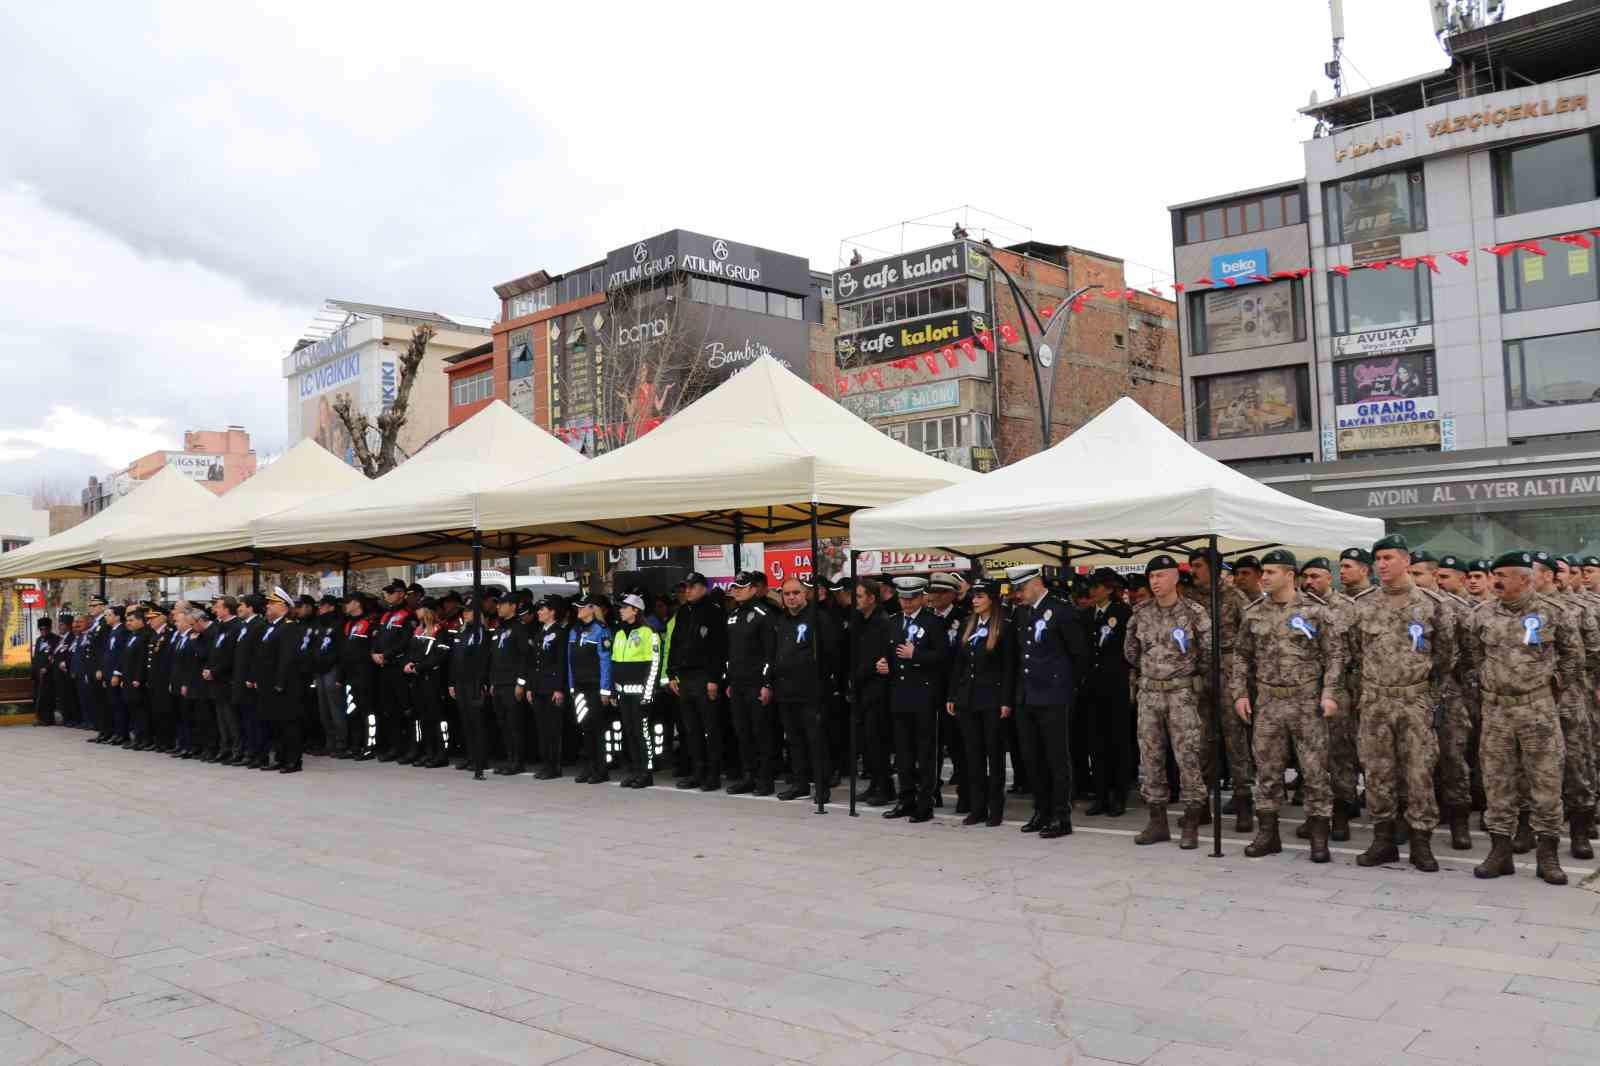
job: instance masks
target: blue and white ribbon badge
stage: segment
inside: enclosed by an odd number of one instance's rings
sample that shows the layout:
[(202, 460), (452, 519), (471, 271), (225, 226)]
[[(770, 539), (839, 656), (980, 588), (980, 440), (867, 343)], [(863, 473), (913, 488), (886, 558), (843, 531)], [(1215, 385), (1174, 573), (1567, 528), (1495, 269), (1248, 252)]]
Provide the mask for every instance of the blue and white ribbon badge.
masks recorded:
[(1172, 639), (1178, 644), (1181, 654), (1186, 654), (1187, 650), (1187, 634), (1185, 629), (1181, 627), (1173, 628), (1171, 635)]
[(808, 624), (804, 623), (800, 623), (797, 628), (796, 644), (803, 643), (805, 637), (808, 629)]
[(1536, 615), (1525, 616), (1522, 622), (1525, 632), (1524, 645), (1540, 645), (1542, 642), (1539, 635), (1539, 631), (1542, 625), (1542, 620)]
[(1293, 616), (1290, 622), (1291, 629), (1301, 632), (1309, 641), (1315, 638), (1315, 630), (1306, 620), (1303, 615), (1297, 615)]
[(1103, 645), (1105, 641), (1109, 638), (1113, 631), (1112, 627), (1108, 625), (1102, 625), (1099, 631), (1099, 644)]
[(1411, 637), (1413, 651), (1421, 652), (1423, 649), (1424, 628), (1420, 622), (1413, 621), (1408, 626), (1408, 632)]
[(1041, 641), (1046, 624), (1045, 620), (1040, 619), (1035, 621), (1033, 631), (1033, 640), (1036, 644)]

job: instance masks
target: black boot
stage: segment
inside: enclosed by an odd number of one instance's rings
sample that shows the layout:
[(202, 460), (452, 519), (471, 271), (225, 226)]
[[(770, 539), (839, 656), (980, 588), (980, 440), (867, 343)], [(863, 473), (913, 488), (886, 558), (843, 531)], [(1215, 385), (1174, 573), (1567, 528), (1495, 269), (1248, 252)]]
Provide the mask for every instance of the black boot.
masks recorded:
[(1020, 827), (1020, 831), (1024, 833), (1034, 833), (1039, 832), (1048, 825), (1049, 819), (1041, 812), (1036, 812)]
[(1282, 845), (1279, 833), (1279, 820), (1277, 812), (1261, 812), (1258, 819), (1259, 825), (1254, 840), (1243, 851), (1247, 857), (1255, 858), (1282, 852)]
[(1085, 816), (1094, 817), (1106, 814), (1109, 806), (1108, 800), (1104, 790), (1097, 790), (1085, 812)]
[(1409, 860), (1411, 865), (1423, 872), (1437, 872), (1440, 866), (1433, 854), (1431, 844), (1431, 833), (1412, 827), (1409, 834)]
[(1328, 863), (1331, 859), (1328, 843), (1329, 839), (1329, 818), (1321, 816), (1311, 816), (1307, 820), (1311, 827), (1310, 838), (1310, 861), (1314, 863)]
[(1513, 850), (1511, 836), (1491, 833), (1491, 849), (1484, 861), (1474, 868), (1474, 876), (1481, 879), (1486, 879), (1513, 875), (1515, 871), (1513, 859)]
[(1568, 884), (1568, 875), (1562, 870), (1559, 860), (1559, 836), (1552, 834), (1542, 834), (1537, 837), (1536, 868), (1537, 876), (1548, 884), (1560, 886)]
[(1348, 842), (1350, 838), (1350, 806), (1335, 800), (1331, 822), (1331, 840), (1338, 842)]
[(1586, 860), (1594, 858), (1594, 851), (1589, 839), (1588, 824), (1592, 817), (1592, 812), (1579, 811), (1573, 815), (1570, 821), (1571, 833), (1571, 845), (1570, 852), (1573, 858)]
[(1473, 845), (1470, 831), (1469, 814), (1468, 808), (1462, 807), (1453, 807), (1448, 813), (1450, 837), (1450, 845), (1453, 850), (1470, 850)]
[(1366, 850), (1356, 858), (1357, 864), (1364, 867), (1371, 867), (1399, 861), (1399, 854), (1395, 839), (1395, 824), (1391, 819), (1373, 823), (1373, 840)]

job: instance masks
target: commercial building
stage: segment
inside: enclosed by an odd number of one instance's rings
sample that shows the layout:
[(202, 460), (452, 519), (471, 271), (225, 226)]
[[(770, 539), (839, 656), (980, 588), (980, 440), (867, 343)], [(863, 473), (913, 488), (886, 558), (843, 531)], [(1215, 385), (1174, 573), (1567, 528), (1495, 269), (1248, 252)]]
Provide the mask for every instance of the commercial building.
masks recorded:
[(257, 460), (247, 431), (241, 426), (229, 426), (222, 431), (194, 430), (185, 432), (182, 450), (164, 450), (152, 452), (135, 460), (124, 469), (102, 477), (91, 476), (82, 494), (82, 515), (86, 518), (98, 512), (141, 482), (170, 466), (220, 496), (256, 473)]
[[(1126, 289), (1123, 260), (1076, 248), (1032, 242), (1000, 248), (958, 236), (949, 242), (851, 265), (834, 273), (832, 284), (838, 323), (834, 346), (836, 372), (831, 390), (839, 402), (895, 439), (968, 468), (985, 471), (1027, 456), (1042, 448), (1038, 392), (1021, 333), (1023, 319), (1009, 288), (990, 264), (997, 263), (1014, 279), (1035, 308), (1071, 313), (1050, 397), (1052, 443), (1060, 440), (1122, 395), (1129, 395), (1176, 429), (1182, 424), (1175, 304), (1152, 293)], [(1117, 300), (1090, 298), (1072, 313), (1064, 300), (1083, 285), (1118, 294)], [(1004, 340), (1003, 324), (1017, 331), (1015, 341)]]
[[(1172, 207), (1176, 278), (1189, 286), (1182, 326), (1183, 385), (1190, 402), (1188, 436), (1205, 451), (1298, 495), (1389, 520), (1431, 546), (1486, 553), (1519, 543), (1576, 549), (1600, 533), (1593, 486), (1600, 471), (1600, 277), (1593, 240), (1551, 241), (1600, 229), (1600, 87), (1600, 1), (1580, 0), (1441, 36), (1451, 62), (1440, 70), (1305, 108), (1319, 127), (1304, 147), (1305, 179)], [(1506, 244), (1533, 241), (1544, 255)]]
[(31, 497), (18, 494), (0, 493), (0, 553), (13, 550), (50, 535), (50, 510), (35, 507)]
[(355, 412), (374, 420), (392, 406), (399, 386), (400, 361), (417, 327), (426, 324), (434, 330), (410, 393), (407, 419), (397, 444), (402, 455), (409, 455), (449, 425), (449, 399), (443, 372), (446, 358), (485, 343), (489, 335), (488, 322), (462, 316), (329, 299), (308, 331), (281, 363), (286, 385), (288, 445), (310, 436), (335, 455), (354, 465), (357, 461), (349, 436), (333, 408), (340, 396), (349, 396)]

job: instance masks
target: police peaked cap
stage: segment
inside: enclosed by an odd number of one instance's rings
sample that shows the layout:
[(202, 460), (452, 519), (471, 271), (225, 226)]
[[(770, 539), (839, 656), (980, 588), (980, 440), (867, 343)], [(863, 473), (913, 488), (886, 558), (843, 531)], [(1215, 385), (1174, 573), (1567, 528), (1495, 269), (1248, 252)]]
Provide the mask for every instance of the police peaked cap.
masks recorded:
[(894, 577), (893, 584), (898, 594), (904, 597), (914, 596), (923, 594), (929, 585), (927, 579), (917, 576)]
[(1103, 585), (1113, 588), (1122, 588), (1125, 584), (1123, 577), (1116, 571), (1108, 567), (1102, 567), (1095, 570), (1089, 577), (1089, 586)]
[(701, 585), (707, 585), (708, 583), (706, 576), (698, 571), (691, 571), (684, 577), (684, 583), (686, 586)]
[(1301, 565), (1300, 569), (1302, 573), (1307, 570), (1314, 569), (1320, 569), (1331, 573), (1333, 568), (1329, 559), (1323, 556), (1318, 556), (1310, 559)]
[(1374, 542), (1371, 550), (1374, 557), (1380, 550), (1398, 550), (1410, 554), (1411, 550), (1407, 539), (1403, 533), (1391, 533)]
[(994, 580), (987, 578), (981, 578), (971, 584), (971, 591), (974, 595), (981, 594), (993, 599), (997, 598), (999, 594), (999, 584)]
[(748, 571), (741, 571), (736, 575), (731, 583), (730, 587), (735, 588), (746, 588), (750, 587), (755, 583), (752, 573)]
[(1042, 576), (1042, 566), (1035, 564), (1027, 564), (1007, 568), (1006, 575), (1008, 581), (1014, 584), (1019, 584)]
[(956, 575), (946, 572), (932, 574), (928, 579), (929, 587), (936, 590), (956, 592), (960, 590), (960, 582)]
[(1298, 570), (1298, 562), (1296, 556), (1286, 549), (1278, 548), (1267, 552), (1262, 556), (1259, 565), (1253, 557), (1242, 557), (1235, 562), (1235, 568), (1255, 566), (1273, 565), (1287, 567), (1294, 570)]
[(1463, 573), (1468, 572), (1468, 562), (1453, 554), (1447, 554), (1440, 556), (1438, 561), (1440, 569), (1447, 569)]
[(1438, 557), (1431, 552), (1425, 549), (1417, 549), (1411, 552), (1411, 563), (1438, 563)]
[(1533, 554), (1525, 550), (1517, 549), (1504, 552), (1495, 558), (1491, 565), (1491, 570), (1496, 570), (1503, 567), (1520, 568), (1531, 568), (1535, 562)]
[(91, 606), (99, 605), (100, 606), (107, 606), (108, 602), (105, 597), (99, 594), (94, 594), (88, 597), (87, 603)]
[(340, 599), (330, 593), (325, 593), (320, 598), (318, 602), (320, 605), (337, 606), (341, 603)]
[(1147, 562), (1145, 569), (1146, 575), (1156, 571), (1165, 570), (1175, 570), (1180, 569), (1179, 563), (1171, 555), (1163, 554), (1154, 557)]
[(1370, 567), (1372, 563), (1372, 555), (1368, 550), (1358, 547), (1351, 547), (1343, 550), (1339, 556), (1341, 560), (1351, 560)]

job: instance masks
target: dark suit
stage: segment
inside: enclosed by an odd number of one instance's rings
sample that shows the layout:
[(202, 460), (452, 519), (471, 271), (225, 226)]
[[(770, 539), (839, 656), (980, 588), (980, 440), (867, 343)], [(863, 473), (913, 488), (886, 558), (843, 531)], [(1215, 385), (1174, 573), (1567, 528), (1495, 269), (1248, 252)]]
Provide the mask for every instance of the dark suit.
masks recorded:
[(261, 627), (252, 658), (252, 673), (257, 701), (256, 710), (262, 729), (262, 763), (267, 762), (265, 744), (270, 740), (274, 746), (278, 766), (285, 768), (298, 767), (301, 761), (303, 737), (303, 707), (302, 686), (307, 682), (302, 678), (299, 659), (300, 626), (291, 618), (286, 616), (275, 623), (266, 621)]
[(1130, 668), (1124, 655), (1124, 642), (1132, 611), (1126, 604), (1113, 600), (1104, 608), (1089, 608), (1084, 614), (1091, 658), (1083, 689), (1079, 714), (1084, 718), (1095, 792), (1099, 805), (1114, 813), (1121, 813), (1131, 781), (1133, 760), (1133, 729), (1129, 685)]
[(123, 734), (143, 745), (151, 743), (149, 693), (146, 688), (151, 646), (151, 630), (146, 628), (135, 631), (125, 626), (119, 644), (117, 665), (111, 675), (119, 684), (112, 687), (118, 695), (126, 728)]
[(174, 645), (177, 631), (169, 624), (162, 627), (160, 631), (150, 630), (147, 693), (151, 715), (151, 738), (159, 750), (170, 750), (175, 743), (177, 728), (176, 711), (179, 705), (171, 696), (170, 687), (175, 662)]
[[(1015, 634), (1009, 622), (997, 610), (989, 622), (975, 622), (970, 633), (958, 638), (955, 660), (951, 673), (948, 701), (954, 704), (966, 748), (969, 792), (972, 813), (993, 821), (1004, 817), (1006, 742), (1001, 707), (1015, 709), (1018, 659)], [(988, 647), (992, 635), (995, 641), (993, 648)]]
[(215, 711), (218, 735), (218, 759), (236, 760), (245, 757), (239, 715), (234, 701), (232, 680), (241, 624), (238, 618), (215, 622), (207, 633), (210, 639), (203, 668), (212, 675), (206, 683)]
[(913, 616), (898, 618), (895, 628), (894, 645), (913, 644), (913, 657), (904, 660), (892, 651), (890, 656), (891, 680), (889, 703), (894, 730), (900, 806), (919, 816), (931, 814), (934, 794), (938, 786), (937, 743), (937, 716), (942, 714), (949, 653), (948, 623), (925, 606)]
[(31, 660), (31, 668), (33, 683), (33, 704), (36, 723), (43, 726), (53, 725), (55, 713), (56, 673), (53, 668), (53, 661), (57, 648), (61, 641), (61, 636), (53, 632), (47, 632), (40, 635), (34, 643)]
[(1072, 791), (1068, 725), (1077, 685), (1088, 663), (1089, 651), (1079, 612), (1068, 602), (1049, 593), (1033, 605), (1019, 607), (1014, 616), (1021, 657), (1018, 700), (1019, 734), (1033, 786), (1035, 815), (1045, 820), (1070, 822)]
[(241, 750), (251, 764), (259, 765), (267, 760), (267, 740), (258, 715), (262, 696), (255, 678), (254, 660), (258, 644), (266, 627), (265, 618), (257, 614), (246, 619), (241, 617), (235, 638), (231, 684), (231, 705), (238, 718)]
[(469, 763), (475, 772), (481, 772), (486, 763), (487, 711), (487, 684), (490, 634), (479, 622), (462, 626), (451, 651), (449, 679), (464, 730)]

